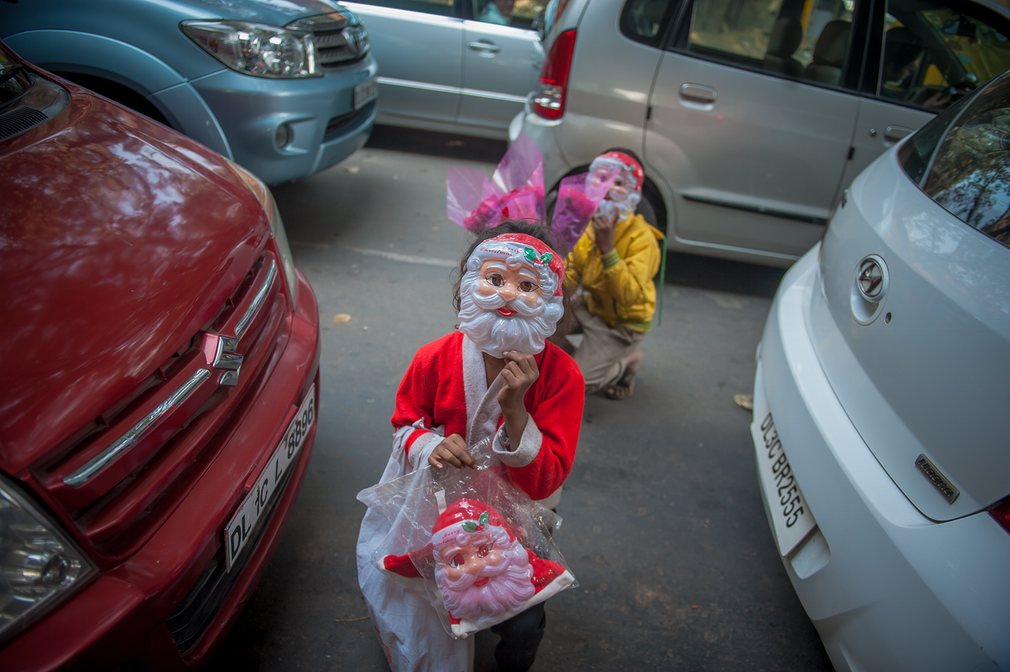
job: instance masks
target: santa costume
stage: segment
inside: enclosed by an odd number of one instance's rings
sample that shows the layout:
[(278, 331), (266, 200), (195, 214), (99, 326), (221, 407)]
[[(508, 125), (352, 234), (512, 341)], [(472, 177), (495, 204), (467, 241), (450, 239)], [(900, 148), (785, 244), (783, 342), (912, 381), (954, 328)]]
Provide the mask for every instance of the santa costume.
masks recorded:
[[(502, 409), (496, 397), (504, 385), (501, 375), (488, 386), (483, 353), (501, 358), (501, 344), (485, 342), (463, 322), (461, 328), (419, 348), (397, 391), (392, 423), (394, 430), (392, 452), (379, 483), (385, 483), (426, 465), (429, 454), (447, 435), (460, 434), (469, 446), (493, 435), (492, 453), (514, 483), (533, 499), (553, 508), (574, 460), (584, 401), (584, 381), (576, 364), (569, 355), (549, 341), (532, 341), (532, 351), (540, 374), (523, 396), (529, 418), (519, 441), (511, 443), (503, 425)], [(391, 525), (386, 518), (370, 508), (362, 521), (357, 550), (359, 583), (391, 667), (395, 670), (432, 670), (459, 672), (472, 669), (473, 638), (455, 639), (445, 631), (420, 586), (415, 588), (381, 570), (375, 556)], [(482, 242), (467, 264), (471, 272), (477, 272), (483, 259), (503, 259), (511, 266), (534, 268), (540, 273), (540, 283), (552, 311), (559, 307), (564, 270), (561, 258), (538, 239), (522, 234), (507, 234)]]

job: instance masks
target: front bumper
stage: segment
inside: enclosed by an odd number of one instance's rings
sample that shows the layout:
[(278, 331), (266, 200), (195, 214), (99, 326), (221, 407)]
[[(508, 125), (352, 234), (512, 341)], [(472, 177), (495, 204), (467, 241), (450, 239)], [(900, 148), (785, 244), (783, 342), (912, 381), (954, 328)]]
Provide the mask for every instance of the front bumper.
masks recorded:
[[(176, 510), (135, 555), (100, 576), (0, 650), (0, 668), (6, 672), (55, 670), (176, 669), (198, 665), (227, 632), (251, 593), (273, 549), (298, 492), (309, 461), (317, 425), (312, 428), (273, 503), (271, 513), (245, 555), (230, 572), (212, 572), (213, 567), (224, 564), (223, 530), (278, 444), (304, 396), (313, 389), (318, 407), (320, 343), (317, 300), (308, 282), (299, 274), (298, 306), (284, 344), (263, 384), (234, 422), (235, 430)], [(216, 593), (208, 583), (213, 580), (220, 585)]]
[[(375, 100), (355, 110), (353, 106), (354, 87), (377, 77), (378, 69), (372, 56), (318, 78), (287, 80), (269, 80), (248, 76), (225, 69), (155, 95), (159, 108), (169, 110), (178, 129), (245, 167), (268, 184), (276, 184), (309, 176), (342, 161), (363, 146), (369, 138), (376, 116)], [(294, 134), (289, 144), (278, 148), (276, 141), (278, 130), (284, 124)]]
[[(812, 302), (822, 301), (816, 246), (788, 270), (772, 305), (759, 350), (754, 392), (754, 422), (759, 425), (771, 412), (788, 460), (817, 524), (811, 534), (782, 560), (786, 571), (837, 670), (982, 670), (1010, 668), (1010, 599), (1010, 573), (1010, 537), (985, 512), (939, 525), (921, 515), (887, 476), (846, 416), (820, 366), (816, 342), (811, 339), (808, 322)], [(766, 513), (771, 521), (770, 503), (779, 496), (762, 485)], [(766, 446), (754, 445), (759, 461)]]

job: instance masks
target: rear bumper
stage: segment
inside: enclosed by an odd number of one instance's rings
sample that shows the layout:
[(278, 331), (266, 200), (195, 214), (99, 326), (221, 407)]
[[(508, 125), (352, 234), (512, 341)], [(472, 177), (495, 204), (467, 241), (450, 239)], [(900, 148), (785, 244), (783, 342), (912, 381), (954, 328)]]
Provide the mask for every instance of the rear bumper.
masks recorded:
[[(840, 405), (822, 369), (807, 325), (811, 301), (820, 299), (817, 246), (798, 261), (785, 276), (769, 314), (759, 351), (754, 393), (754, 421), (760, 425), (770, 411), (789, 462), (818, 526), (782, 563), (837, 670), (983, 670), (1010, 667), (1010, 639), (1006, 635), (1010, 614), (1010, 573), (1010, 537), (985, 512), (939, 525), (921, 515), (881, 468)], [(769, 503), (779, 496), (762, 487), (766, 512), (771, 517)], [(754, 446), (759, 460), (765, 446)]]
[[(299, 489), (310, 457), (317, 426), (312, 428), (294, 464), (289, 469), (286, 484), (276, 494), (272, 510), (247, 553), (230, 572), (224, 572), (223, 530), (276, 448), (302, 400), (310, 390), (319, 395), (319, 312), (311, 286), (300, 276), (299, 303), (284, 344), (271, 371), (241, 416), (233, 419), (234, 429), (216, 458), (193, 484), (184, 501), (134, 556), (102, 575), (0, 650), (0, 668), (6, 672), (63, 669), (109, 670), (132, 666), (153, 669), (176, 669), (198, 664), (229, 629), (251, 593), (273, 549)], [(209, 581), (217, 581), (222, 587), (211, 595)], [(210, 568), (221, 562), (216, 577)], [(180, 640), (188, 627), (189, 639)]]

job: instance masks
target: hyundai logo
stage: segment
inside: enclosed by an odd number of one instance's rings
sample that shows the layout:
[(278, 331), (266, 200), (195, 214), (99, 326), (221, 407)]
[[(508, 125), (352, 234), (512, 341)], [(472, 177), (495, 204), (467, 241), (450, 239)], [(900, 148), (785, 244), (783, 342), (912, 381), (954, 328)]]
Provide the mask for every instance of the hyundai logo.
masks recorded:
[(883, 299), (888, 283), (888, 277), (886, 266), (881, 258), (876, 255), (869, 255), (862, 260), (857, 269), (856, 284), (860, 294), (867, 302), (878, 303)]

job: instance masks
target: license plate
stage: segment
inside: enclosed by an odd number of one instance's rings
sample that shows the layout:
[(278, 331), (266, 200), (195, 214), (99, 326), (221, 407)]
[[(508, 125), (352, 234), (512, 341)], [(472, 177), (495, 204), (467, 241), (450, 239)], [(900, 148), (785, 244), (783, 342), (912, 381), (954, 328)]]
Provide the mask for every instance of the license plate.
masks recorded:
[(282, 481), (287, 470), (296, 459), (316, 420), (314, 386), (313, 384), (288, 427), (282, 439), (258, 477), (254, 485), (226, 527), (224, 533), (224, 543), (226, 551), (226, 566), (229, 571), (245, 547), (255, 536), (257, 523), (268, 509), (273, 495)]
[(378, 84), (376, 79), (371, 79), (355, 86), (353, 94), (353, 104), (355, 111), (368, 103), (377, 98), (378, 94)]
[(751, 425), (751, 433), (758, 453), (757, 466), (764, 496), (769, 509), (778, 548), (782, 556), (787, 556), (801, 543), (817, 524), (803, 496), (785, 453), (770, 410), (755, 408), (754, 420)]

